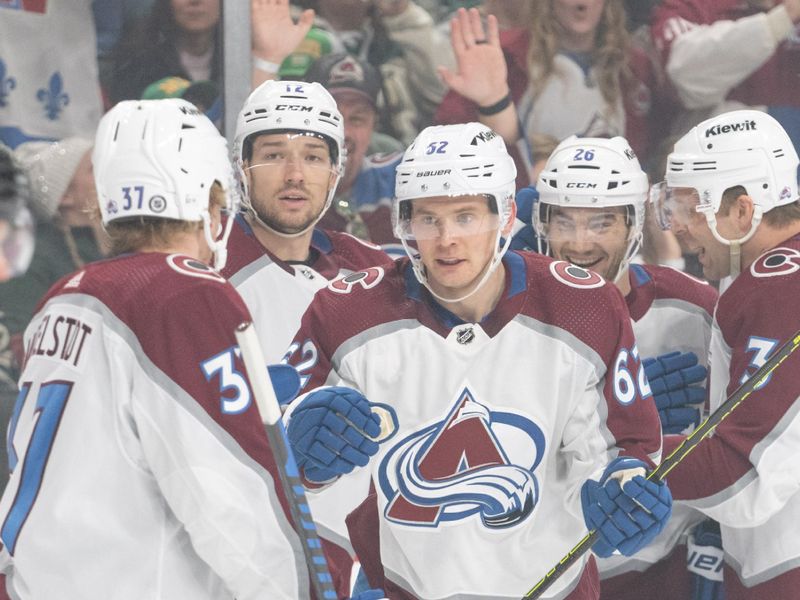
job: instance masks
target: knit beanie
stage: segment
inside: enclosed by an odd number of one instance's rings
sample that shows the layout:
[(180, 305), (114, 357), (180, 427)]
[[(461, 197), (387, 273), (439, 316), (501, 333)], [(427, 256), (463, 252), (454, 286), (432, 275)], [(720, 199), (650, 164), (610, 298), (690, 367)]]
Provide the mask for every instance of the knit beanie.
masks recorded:
[(70, 137), (56, 142), (33, 141), (22, 144), (15, 149), (15, 156), (28, 175), (31, 189), (30, 207), (37, 217), (51, 219), (55, 216), (62, 198), (74, 176), (83, 156), (93, 147), (94, 141), (78, 137)]

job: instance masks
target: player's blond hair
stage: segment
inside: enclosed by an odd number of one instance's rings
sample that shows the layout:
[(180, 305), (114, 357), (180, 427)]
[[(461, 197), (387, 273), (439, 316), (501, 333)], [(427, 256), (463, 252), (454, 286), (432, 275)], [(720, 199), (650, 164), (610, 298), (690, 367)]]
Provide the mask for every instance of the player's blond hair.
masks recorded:
[[(631, 76), (627, 60), (631, 45), (631, 37), (626, 28), (626, 16), (622, 0), (606, 0), (596, 33), (596, 41), (592, 56), (592, 62), (602, 96), (609, 106), (614, 106), (621, 96), (621, 83)], [(556, 75), (554, 60), (559, 51), (560, 26), (554, 17), (553, 0), (531, 0), (532, 6), (530, 28), (530, 41), (528, 51), (529, 86), (535, 100), (545, 87), (545, 81), (550, 77)]]
[[(148, 217), (139, 217), (133, 219), (121, 221), (114, 221), (106, 225), (106, 229), (110, 238), (112, 255), (135, 252), (143, 248), (151, 248), (168, 247), (174, 238), (180, 235), (203, 229), (202, 222), (186, 221)], [(215, 182), (210, 189), (209, 200), (209, 208), (217, 207), (224, 208), (226, 204), (225, 192), (219, 183)]]

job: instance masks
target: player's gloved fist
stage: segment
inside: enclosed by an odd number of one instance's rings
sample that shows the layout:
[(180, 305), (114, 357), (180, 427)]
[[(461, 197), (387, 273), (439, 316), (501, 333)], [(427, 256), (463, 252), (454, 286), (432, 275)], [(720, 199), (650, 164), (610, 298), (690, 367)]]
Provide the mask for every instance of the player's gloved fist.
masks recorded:
[(581, 500), (584, 519), (587, 527), (598, 531), (599, 536), (592, 549), (599, 557), (609, 557), (616, 550), (627, 556), (631, 556), (650, 543), (666, 524), (671, 513), (672, 499), (671, 494), (665, 482), (648, 481), (644, 476), (646, 464), (638, 459), (623, 457), (614, 460), (608, 465), (599, 482), (589, 479), (582, 485)]
[(304, 398), (292, 414), (287, 429), (287, 434), (299, 468), (307, 480), (318, 483), (328, 481), (340, 475), (351, 472), (356, 466), (364, 466), (378, 450), (378, 444), (370, 438), (378, 437), (381, 430), (379, 417), (371, 411), (369, 401), (358, 391), (345, 387), (326, 387), (313, 391)]
[(679, 433), (691, 425), (698, 426), (701, 417), (700, 408), (705, 401), (706, 391), (700, 383), (707, 377), (707, 369), (698, 363), (696, 355), (692, 352), (682, 353), (677, 351), (652, 358), (645, 359), (643, 363), (659, 414), (664, 433)]

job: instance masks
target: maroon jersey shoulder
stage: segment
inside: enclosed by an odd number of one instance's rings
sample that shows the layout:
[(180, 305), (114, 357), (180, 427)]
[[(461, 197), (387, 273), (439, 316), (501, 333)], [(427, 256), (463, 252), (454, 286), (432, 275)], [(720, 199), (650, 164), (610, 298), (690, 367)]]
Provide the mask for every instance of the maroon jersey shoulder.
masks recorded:
[(380, 247), (370, 242), (363, 241), (349, 234), (341, 232), (328, 230), (322, 230), (330, 242), (331, 246), (330, 254), (341, 269), (356, 271), (372, 266), (383, 265), (390, 265), (393, 261)]
[(289, 273), (291, 269), (268, 252), (256, 238), (249, 225), (244, 220), (243, 216), (239, 215), (234, 221), (227, 244), (227, 262), (221, 273), (226, 279), (230, 279), (241, 270), (255, 261), (265, 256), (273, 262), (284, 268)]
[(80, 293), (95, 297), (134, 332), (145, 350), (153, 349), (156, 354), (167, 345), (164, 341), (170, 328), (194, 323), (194, 335), (202, 335), (202, 331), (209, 329), (209, 320), (234, 327), (240, 322), (250, 319), (249, 312), (235, 289), (218, 273), (201, 261), (183, 255), (156, 253), (137, 253), (91, 264), (84, 269), (64, 278), (51, 290), (50, 297), (61, 294)]
[(764, 253), (739, 275), (719, 299), (716, 317), (727, 343), (733, 347), (738, 342), (731, 337), (734, 331), (745, 331), (759, 336), (782, 339), (800, 329), (800, 315), (793, 300), (800, 295), (800, 235), (795, 237)]
[(683, 301), (698, 307), (707, 313), (709, 317), (713, 316), (718, 296), (716, 289), (709, 284), (679, 270), (670, 267), (654, 265), (631, 265), (629, 274), (631, 285), (631, 291), (626, 298), (627, 303), (632, 317), (637, 320), (645, 314), (655, 300), (671, 299)]
[(334, 280), (318, 292), (304, 315), (301, 327), (305, 334), (312, 333), (320, 346), (332, 353), (345, 341), (370, 328), (393, 321), (416, 317), (415, 301), (406, 296), (404, 272), (409, 266), (406, 258), (383, 265), (375, 265)]
[(610, 358), (615, 351), (625, 325), (629, 325), (629, 313), (620, 292), (615, 286), (593, 272), (563, 261), (558, 261), (532, 252), (520, 252), (526, 263), (529, 293), (528, 299), (521, 312), (542, 322), (568, 332), (596, 351), (605, 359)]

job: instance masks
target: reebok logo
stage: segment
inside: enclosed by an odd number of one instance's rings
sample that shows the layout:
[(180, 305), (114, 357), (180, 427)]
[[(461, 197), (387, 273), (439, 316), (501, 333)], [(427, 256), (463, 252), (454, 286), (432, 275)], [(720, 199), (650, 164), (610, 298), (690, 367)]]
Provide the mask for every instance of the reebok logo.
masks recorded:
[(421, 171), (417, 173), (416, 177), (431, 177), (438, 176), (447, 175), (451, 173), (451, 169), (444, 169), (440, 170), (433, 170)]
[(750, 120), (744, 122), (727, 125), (717, 125), (706, 130), (705, 137), (710, 137), (731, 132), (748, 131), (753, 131), (757, 129), (756, 124), (754, 120)]

